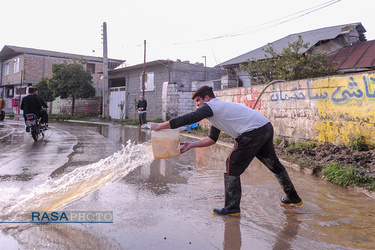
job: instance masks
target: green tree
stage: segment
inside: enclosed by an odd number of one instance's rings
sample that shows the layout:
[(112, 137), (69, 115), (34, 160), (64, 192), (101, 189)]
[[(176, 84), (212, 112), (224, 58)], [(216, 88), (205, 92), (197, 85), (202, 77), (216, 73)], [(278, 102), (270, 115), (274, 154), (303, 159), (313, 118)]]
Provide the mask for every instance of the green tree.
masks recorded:
[(54, 91), (54, 96), (64, 98), (72, 97), (72, 106), (71, 115), (74, 115), (75, 100), (78, 99), (90, 98), (95, 96), (95, 88), (91, 85), (93, 84), (92, 77), (90, 71), (86, 71), (83, 66), (84, 62), (82, 60), (78, 61), (75, 60), (71, 63), (52, 64), (52, 78), (49, 79), (48, 82), (49, 87)]
[(298, 40), (292, 43), (288, 43), (288, 47), (284, 48), (281, 53), (277, 53), (271, 43), (265, 49), (261, 49), (265, 52), (265, 59), (261, 60), (254, 59), (252, 60), (248, 60), (246, 65), (240, 65), (240, 69), (248, 73), (253, 84), (262, 84), (270, 82), (274, 80), (286, 80), (286, 81), (310, 78), (339, 74), (335, 67), (339, 63), (335, 62), (329, 62), (326, 53), (317, 53), (315, 56), (306, 52), (301, 52), (302, 48), (304, 51), (309, 48), (309, 43), (303, 43), (302, 37), (298, 35)]
[(42, 97), (45, 101), (46, 102), (51, 102), (55, 100), (54, 93), (52, 89), (50, 89), (47, 83), (48, 82), (48, 78), (42, 78), (39, 82), (34, 85), (32, 85), (38, 89), (38, 95)]

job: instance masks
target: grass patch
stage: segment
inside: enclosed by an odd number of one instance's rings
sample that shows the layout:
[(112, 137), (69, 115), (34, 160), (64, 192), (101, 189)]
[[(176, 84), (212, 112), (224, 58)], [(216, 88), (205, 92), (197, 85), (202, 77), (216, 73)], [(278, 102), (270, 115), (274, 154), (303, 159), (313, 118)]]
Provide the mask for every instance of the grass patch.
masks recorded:
[[(124, 125), (128, 125), (135, 126), (139, 125), (139, 120), (137, 119), (127, 119), (125, 120), (114, 120), (115, 123)], [(150, 120), (146, 122), (161, 123), (164, 121), (160, 118), (158, 118), (154, 120)]]
[(221, 131), (219, 138), (224, 139), (231, 139), (232, 137), (228, 134), (226, 133)]
[(92, 118), (90, 117), (89, 117), (81, 115), (75, 115), (73, 116), (69, 114), (50, 114), (49, 117), (50, 119), (59, 120), (79, 120), (88, 121)]
[(365, 143), (365, 139), (364, 136), (360, 135), (356, 137), (351, 139), (348, 146), (351, 151), (367, 151), (369, 150), (369, 146)]
[(274, 143), (276, 146), (280, 145), (283, 140), (282, 138), (278, 137), (274, 140)]
[(115, 120), (114, 122), (118, 124), (125, 125), (130, 125), (135, 126), (139, 125), (139, 120), (135, 119), (129, 119), (125, 120)]
[[(101, 117), (102, 118), (96, 118), (87, 116), (79, 115), (72, 116), (69, 114), (50, 114), (49, 117), (50, 119), (59, 120), (79, 120), (84, 121), (97, 120), (105, 122), (106, 121), (112, 121), (118, 124), (127, 125), (131, 125), (135, 126), (139, 125), (139, 120), (137, 119), (116, 120), (112, 120), (109, 116), (109, 119)], [(150, 122), (154, 122), (159, 123), (163, 122), (161, 118), (158, 118), (158, 119), (147, 121)]]
[(299, 142), (295, 142), (287, 143), (287, 147), (289, 148), (293, 148), (301, 150), (308, 149), (312, 149), (316, 147), (317, 147), (317, 142), (313, 141), (297, 141)]
[[(185, 130), (180, 132), (182, 133), (195, 134), (208, 136), (209, 134), (210, 129), (208, 128), (204, 128), (200, 126), (197, 127), (189, 131)], [(227, 141), (232, 139), (232, 137), (228, 134), (222, 131), (221, 131), (219, 136), (219, 140), (223, 140)]]
[(327, 178), (327, 180), (331, 181), (341, 186), (347, 187), (350, 186), (356, 186), (363, 187), (367, 188), (372, 191), (375, 191), (375, 177), (369, 177), (364, 175), (363, 171), (360, 170), (352, 166), (344, 167), (336, 163), (331, 163), (324, 166), (322, 170), (322, 174)]
[(204, 128), (200, 126), (197, 127), (191, 130), (187, 131), (188, 130), (181, 131), (181, 133), (198, 134), (204, 134), (208, 135), (209, 133), (209, 128)]

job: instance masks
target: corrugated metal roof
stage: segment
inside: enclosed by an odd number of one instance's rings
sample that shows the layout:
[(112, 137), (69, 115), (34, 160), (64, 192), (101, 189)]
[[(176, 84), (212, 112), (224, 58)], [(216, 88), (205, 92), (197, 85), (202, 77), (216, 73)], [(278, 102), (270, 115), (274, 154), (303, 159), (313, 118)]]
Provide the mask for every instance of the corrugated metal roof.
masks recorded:
[[(111, 70), (111, 72), (122, 72), (131, 71), (137, 69), (142, 69), (144, 65), (143, 63), (140, 64), (123, 67), (119, 67)], [(148, 67), (149, 67), (157, 65), (162, 65), (166, 66), (169, 64), (167, 63), (174, 62), (171, 60), (156, 60), (154, 61), (146, 62), (145, 66)]]
[(334, 53), (328, 56), (328, 60), (339, 62), (340, 64), (336, 66), (336, 69), (343, 71), (348, 71), (356, 69), (364, 69), (362, 68), (375, 69), (375, 40), (371, 40), (373, 41), (359, 42), (350, 46), (345, 47)]
[[(289, 35), (281, 39), (275, 41), (271, 43), (277, 53), (281, 53), (283, 48), (287, 48), (288, 43), (292, 43), (298, 40), (298, 35), (301, 35), (304, 43), (309, 43), (310, 48), (316, 44), (321, 41), (330, 40), (335, 38), (341, 34), (347, 33), (351, 30), (356, 29), (361, 34), (365, 33), (366, 31), (360, 22), (356, 23), (346, 24), (336, 26), (323, 28), (304, 32)], [(216, 66), (234, 66), (242, 63), (246, 63), (250, 58), (250, 60), (254, 58), (258, 60), (265, 59), (265, 53), (262, 49), (268, 47), (268, 44), (259, 48), (246, 53), (222, 63)], [(302, 53), (308, 50), (308, 49), (302, 49), (300, 52)]]

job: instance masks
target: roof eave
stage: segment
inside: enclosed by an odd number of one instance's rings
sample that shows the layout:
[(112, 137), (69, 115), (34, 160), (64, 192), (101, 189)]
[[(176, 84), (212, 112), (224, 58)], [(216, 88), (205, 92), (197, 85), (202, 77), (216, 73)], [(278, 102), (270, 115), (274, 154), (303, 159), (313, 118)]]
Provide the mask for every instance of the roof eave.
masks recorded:
[[(41, 56), (47, 56), (59, 58), (64, 58), (68, 59), (77, 58), (77, 59), (82, 58), (85, 60), (90, 61), (96, 61), (98, 62), (103, 60), (102, 57), (98, 57), (81, 55), (67, 53), (59, 52), (44, 50), (28, 48), (20, 47), (15, 46), (5, 45), (1, 51), (0, 52), (0, 61), (2, 62), (10, 59), (16, 56), (24, 54), (29, 54)], [(122, 63), (126, 61), (124, 60), (114, 59), (108, 58), (108, 60), (117, 62)]]

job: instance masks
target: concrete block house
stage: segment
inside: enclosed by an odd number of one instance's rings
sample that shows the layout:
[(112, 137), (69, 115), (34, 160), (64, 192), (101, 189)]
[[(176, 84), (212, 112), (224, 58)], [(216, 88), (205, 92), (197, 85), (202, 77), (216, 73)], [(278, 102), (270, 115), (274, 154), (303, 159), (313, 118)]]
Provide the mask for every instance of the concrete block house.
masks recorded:
[[(39, 82), (43, 78), (48, 78), (52, 77), (52, 65), (65, 62), (71, 62), (75, 59), (83, 59), (87, 62), (85, 67), (92, 72), (93, 80), (93, 85), (96, 89), (96, 97), (86, 101), (79, 100), (76, 104), (76, 114), (93, 115), (97, 116), (101, 114), (101, 102), (103, 86), (103, 59), (99, 57), (88, 56), (36, 49), (5, 45), (0, 52), (0, 96), (6, 100), (7, 104), (5, 111), (8, 113), (19, 113), (18, 104), (22, 97), (26, 95), (27, 87)], [(59, 99), (53, 102), (52, 109), (52, 113), (70, 113), (70, 107), (71, 103), (70, 99), (62, 100)], [(125, 60), (108, 59), (108, 68), (113, 69), (122, 64)]]
[(203, 84), (214, 86), (220, 88), (221, 77), (227, 72), (223, 69), (206, 67), (201, 63), (192, 64), (187, 61), (157, 60), (141, 64), (115, 69), (109, 71), (110, 108), (110, 117), (116, 119), (124, 118), (133, 119), (137, 119), (136, 105), (140, 97), (143, 93), (142, 84), (143, 67), (145, 67), (145, 98), (148, 102), (147, 115), (147, 120), (151, 120), (161, 118), (164, 120), (168, 120), (177, 116), (194, 110), (194, 102), (191, 98), (192, 92), (198, 87)]

